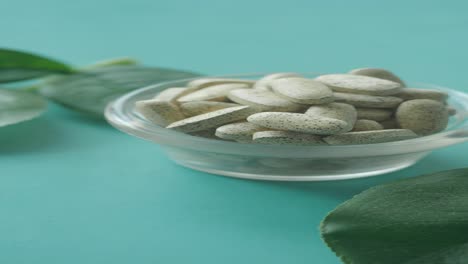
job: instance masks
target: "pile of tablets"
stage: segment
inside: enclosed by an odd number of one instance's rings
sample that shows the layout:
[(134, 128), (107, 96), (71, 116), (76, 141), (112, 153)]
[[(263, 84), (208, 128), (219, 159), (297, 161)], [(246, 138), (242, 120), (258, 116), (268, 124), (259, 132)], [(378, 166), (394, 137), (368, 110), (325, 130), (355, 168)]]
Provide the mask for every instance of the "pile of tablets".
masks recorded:
[(248, 143), (308, 145), (323, 145), (364, 144), (379, 143), (402, 140), (428, 135), (444, 130), (448, 124), (449, 116), (455, 113), (447, 104), (447, 94), (441, 91), (406, 87), (405, 83), (390, 71), (376, 68), (364, 68), (350, 71), (346, 74), (329, 74), (310, 79), (295, 73), (277, 73), (268, 75), (258, 80), (210, 78), (201, 78), (189, 82), (186, 87), (177, 87), (166, 89), (152, 99), (136, 102), (136, 110), (152, 123), (178, 131), (197, 136)]

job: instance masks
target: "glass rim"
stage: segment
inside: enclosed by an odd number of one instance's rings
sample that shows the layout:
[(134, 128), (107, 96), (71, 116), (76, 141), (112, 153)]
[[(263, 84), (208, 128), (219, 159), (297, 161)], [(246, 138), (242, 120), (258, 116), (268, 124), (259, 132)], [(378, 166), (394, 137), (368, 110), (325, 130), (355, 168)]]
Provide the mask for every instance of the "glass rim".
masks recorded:
[[(316, 157), (353, 157), (379, 155), (391, 155), (427, 151), (463, 142), (468, 140), (468, 94), (438, 85), (419, 82), (411, 82), (412, 86), (418, 86), (425, 89), (435, 89), (449, 93), (449, 99), (456, 104), (450, 106), (456, 108), (455, 122), (445, 130), (431, 135), (405, 140), (373, 144), (341, 145), (298, 146), (278, 145), (248, 144), (225, 141), (194, 136), (168, 129), (154, 124), (144, 119), (135, 112), (133, 106), (134, 102), (144, 99), (141, 95), (155, 90), (154, 96), (163, 87), (169, 88), (170, 86), (177, 87), (182, 83), (201, 78), (247, 78), (260, 77), (269, 73), (252, 73), (244, 74), (209, 76), (176, 80), (159, 83), (140, 88), (123, 95), (110, 103), (106, 106), (105, 116), (109, 123), (118, 129), (128, 134), (154, 142), (164, 146), (169, 146), (229, 154), (284, 157), (286, 152), (289, 157), (301, 157), (305, 158)], [(305, 75), (321, 75), (321, 73), (299, 73)]]

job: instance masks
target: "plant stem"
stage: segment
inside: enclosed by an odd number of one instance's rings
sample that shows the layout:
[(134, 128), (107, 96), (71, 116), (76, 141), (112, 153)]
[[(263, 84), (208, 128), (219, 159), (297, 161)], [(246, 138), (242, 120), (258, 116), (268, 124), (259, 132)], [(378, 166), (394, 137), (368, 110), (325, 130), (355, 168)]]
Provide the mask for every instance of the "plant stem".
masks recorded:
[(108, 67), (113, 66), (132, 65), (135, 65), (140, 63), (136, 60), (132, 58), (126, 57), (120, 57), (122, 58), (118, 58), (112, 59), (99, 61), (93, 64), (83, 67), (77, 70), (88, 70), (92, 69)]
[(35, 85), (26, 86), (18, 88), (20, 90), (26, 91), (28, 92), (37, 93), (37, 92), (40, 87), (41, 86), (37, 84)]

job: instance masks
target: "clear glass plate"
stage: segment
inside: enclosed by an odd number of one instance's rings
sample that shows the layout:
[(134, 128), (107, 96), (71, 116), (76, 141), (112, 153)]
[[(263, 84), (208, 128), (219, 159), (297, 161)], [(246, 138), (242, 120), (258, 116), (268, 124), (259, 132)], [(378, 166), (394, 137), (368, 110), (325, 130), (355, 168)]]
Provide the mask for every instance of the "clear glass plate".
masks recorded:
[[(458, 91), (430, 84), (418, 83), (409, 83), (410, 87), (441, 90), (446, 92), (450, 95), (449, 104), (457, 110), (457, 114), (451, 117), (448, 128), (444, 131), (428, 136), (403, 141), (375, 144), (335, 146), (289, 146), (279, 145), (245, 144), (197, 137), (181, 133), (150, 123), (135, 111), (135, 102), (153, 97), (162, 90), (172, 87), (183, 87), (191, 79), (187, 79), (157, 84), (136, 90), (121, 97), (108, 105), (105, 115), (108, 121), (115, 127), (124, 132), (160, 145), (173, 161), (183, 166), (210, 173), (228, 176), (252, 179), (296, 181), (339, 180), (377, 175), (387, 173), (405, 168), (412, 165), (436, 149), (468, 141), (468, 94)], [(259, 79), (263, 74), (247, 74), (249, 75), (221, 76), (216, 77), (247, 79)], [(314, 78), (320, 74), (308, 73), (303, 76)]]

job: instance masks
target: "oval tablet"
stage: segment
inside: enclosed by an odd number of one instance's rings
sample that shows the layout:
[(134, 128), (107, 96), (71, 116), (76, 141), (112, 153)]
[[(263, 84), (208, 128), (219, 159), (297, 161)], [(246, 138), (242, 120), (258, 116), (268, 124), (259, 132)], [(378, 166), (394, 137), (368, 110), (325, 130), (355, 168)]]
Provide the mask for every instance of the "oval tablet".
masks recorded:
[(370, 144), (397, 141), (409, 139), (417, 137), (417, 136), (413, 131), (406, 129), (390, 129), (386, 130), (365, 131), (355, 132), (351, 132), (329, 136), (322, 139), (330, 145), (339, 145), (362, 144)]
[(385, 120), (390, 119), (393, 113), (393, 111), (385, 109), (373, 108), (356, 108), (357, 112), (357, 118), (360, 119), (372, 120), (377, 121), (381, 121)]
[(374, 96), (370, 95), (358, 94), (343, 93), (335, 92), (334, 97), (336, 102), (341, 102), (353, 105), (359, 107), (382, 108), (394, 108), (398, 106), (403, 100), (400, 98), (392, 96)]
[(264, 131), (260, 132), (253, 133), (253, 143), (269, 144), (292, 145), (298, 145), (302, 146), (309, 145), (323, 145), (326, 143), (322, 141), (320, 136), (310, 134), (288, 131)]
[(296, 103), (305, 104), (322, 104), (329, 103), (334, 101), (333, 93), (332, 90), (325, 85), (319, 82), (310, 79), (295, 77), (291, 77), (287, 78), (284, 78), (273, 80), (269, 83), (273, 92), (279, 96)]
[(175, 87), (171, 88), (169, 88), (162, 91), (153, 98), (153, 99), (161, 101), (166, 101), (174, 103), (176, 103), (176, 99), (184, 94), (187, 90), (187, 88)]
[(177, 105), (171, 102), (152, 99), (150, 100), (145, 100), (136, 102), (135, 107), (137, 111), (141, 114), (148, 120), (153, 123), (161, 126), (165, 126), (173, 122), (180, 120), (184, 118)]
[(271, 89), (270, 82), (274, 80), (279, 79), (291, 77), (301, 77), (299, 74), (295, 73), (286, 72), (284, 73), (276, 73), (264, 76), (264, 77), (260, 79), (256, 82), (255, 83), (253, 87), (254, 89), (267, 90), (271, 91)]
[(373, 120), (369, 120), (362, 119), (358, 120), (357, 120), (354, 126), (352, 131), (364, 131), (379, 130), (383, 130), (384, 128), (382, 125), (377, 122)]
[(402, 89), (399, 93), (394, 96), (396, 96), (406, 101), (407, 100), (420, 99), (430, 99), (442, 102), (446, 101), (448, 97), (448, 94), (444, 92), (435, 90), (424, 89), (414, 88), (405, 88), (407, 89)]
[(348, 127), (348, 124), (341, 120), (323, 117), (317, 117), (309, 115), (296, 113), (272, 112), (264, 112), (251, 115), (247, 119), (248, 121), (257, 125), (277, 130), (293, 131), (321, 135), (328, 135), (345, 132)]
[(228, 98), (234, 102), (241, 104), (250, 106), (254, 108), (259, 109), (259, 111), (268, 111), (291, 112), (298, 111), (304, 108), (304, 106), (290, 101), (280, 97), (269, 91), (264, 91), (256, 89), (238, 89), (232, 91), (228, 94)]
[(316, 80), (323, 83), (329, 87), (334, 91), (340, 92), (353, 93), (372, 95), (381, 95), (379, 96), (392, 95), (398, 93), (401, 89), (401, 85), (395, 82), (377, 78), (365, 76), (349, 74), (329, 74), (320, 76), (315, 79)]
[(398, 83), (403, 87), (405, 87), (405, 83), (397, 76), (393, 73), (387, 70), (380, 68), (360, 68), (352, 70), (349, 72), (350, 74), (361, 75), (371, 77), (388, 80), (391, 81)]
[(265, 130), (266, 128), (247, 122), (237, 122), (239, 123), (234, 123), (221, 126), (216, 129), (215, 135), (220, 138), (233, 140), (240, 141), (252, 141), (252, 135), (256, 132)]
[(456, 115), (457, 111), (455, 108), (451, 107), (447, 107), (447, 109), (449, 116), (451, 116)]
[(240, 106), (236, 107), (232, 107), (218, 110), (204, 114), (195, 116), (178, 121), (170, 124), (167, 128), (182, 132), (194, 132), (216, 127), (224, 124), (243, 119), (255, 112), (254, 110), (247, 106)]
[(240, 106), (239, 104), (222, 102), (208, 101), (196, 101), (192, 102), (180, 103), (180, 109), (183, 114), (187, 117), (196, 116), (194, 115), (199, 115), (217, 110), (226, 108), (231, 107)]
[(194, 80), (190, 81), (187, 85), (188, 89), (192, 91), (198, 90), (209, 86), (222, 84), (233, 83), (237, 83), (246, 84), (250, 86), (254, 85), (254, 81), (250, 80), (233, 79), (223, 78), (201, 78)]
[(220, 84), (214, 85), (204, 88), (198, 90), (183, 96), (176, 100), (181, 103), (185, 102), (198, 101), (224, 101), (227, 99), (227, 95), (231, 90), (247, 88), (250, 87), (246, 84), (240, 83), (229, 83), (225, 84)]
[(420, 135), (429, 135), (444, 130), (448, 123), (448, 112), (444, 104), (434, 100), (426, 99), (416, 99), (403, 102), (397, 109), (395, 114), (398, 125), (402, 128), (409, 129)]
[(341, 120), (347, 123), (347, 127), (342, 131), (345, 132), (352, 130), (357, 118), (357, 112), (355, 108), (351, 105), (342, 103), (329, 103), (331, 104), (312, 106), (304, 113), (316, 117), (323, 117), (336, 119)]

